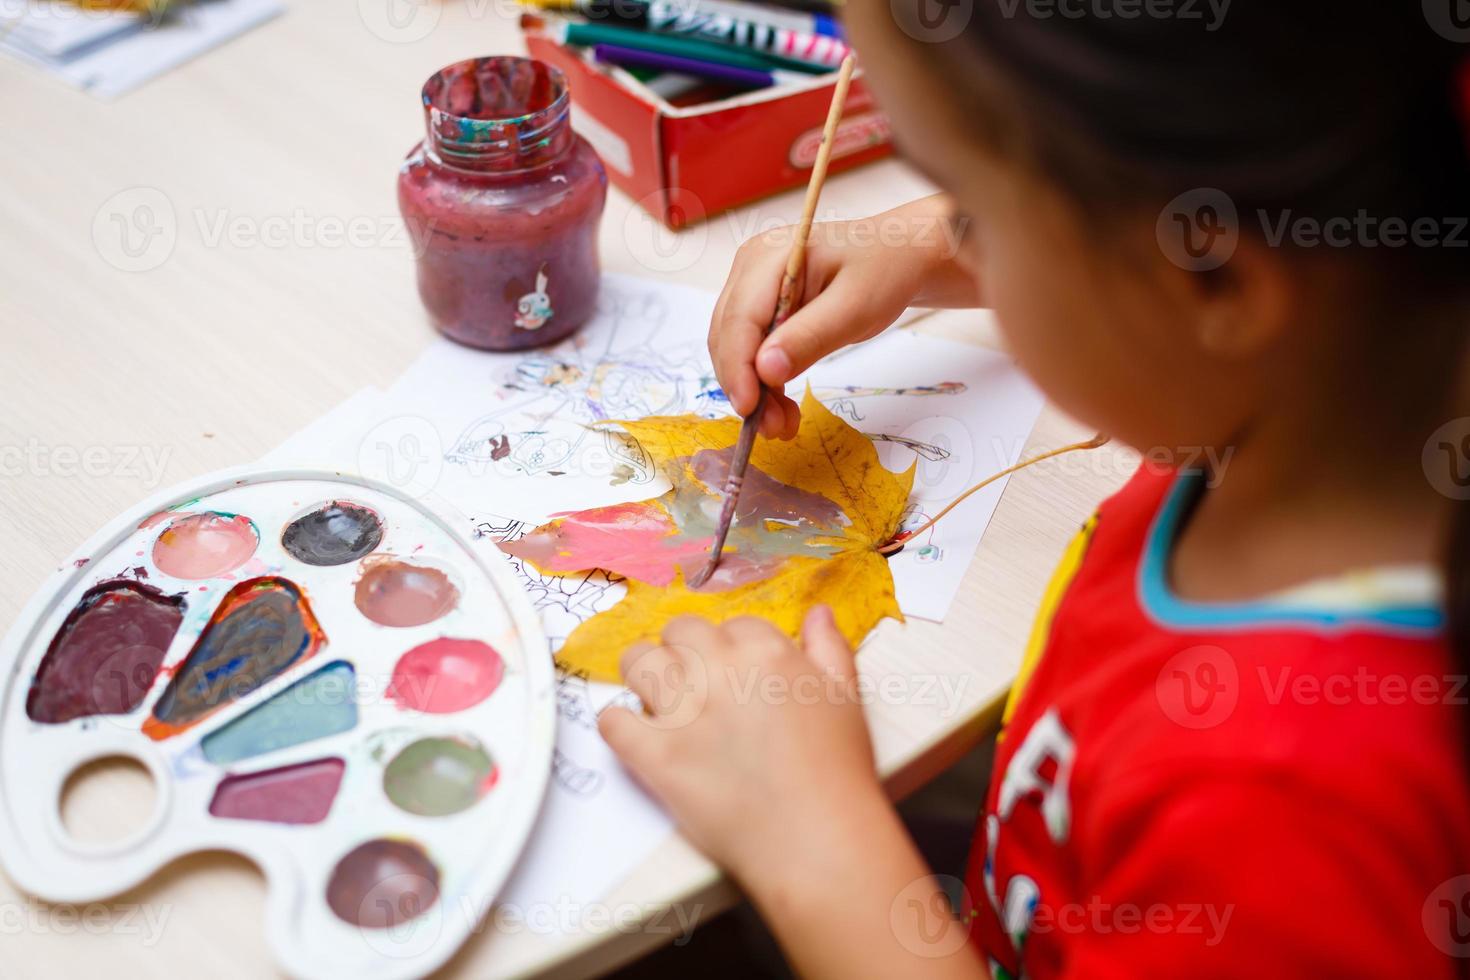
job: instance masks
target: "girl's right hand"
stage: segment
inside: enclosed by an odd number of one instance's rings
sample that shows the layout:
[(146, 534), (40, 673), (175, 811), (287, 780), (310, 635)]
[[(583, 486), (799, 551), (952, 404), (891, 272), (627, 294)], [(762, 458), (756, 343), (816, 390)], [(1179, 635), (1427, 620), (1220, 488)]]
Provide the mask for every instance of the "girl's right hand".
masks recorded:
[[(924, 199), (866, 220), (814, 224), (809, 240), (795, 313), (766, 338), (795, 231), (794, 225), (777, 229), (743, 243), (713, 313), (708, 347), (718, 380), (736, 412), (744, 417), (754, 410), (762, 383), (770, 390), (759, 428), (762, 435), (790, 439), (796, 435), (800, 417), (798, 404), (784, 393), (784, 385), (824, 356), (847, 345), (869, 339), (891, 325), (921, 294), (941, 300), (933, 305), (974, 305), (973, 284), (954, 264), (957, 243), (951, 229), (947, 201), (940, 197)], [(944, 285), (936, 292), (932, 278)]]

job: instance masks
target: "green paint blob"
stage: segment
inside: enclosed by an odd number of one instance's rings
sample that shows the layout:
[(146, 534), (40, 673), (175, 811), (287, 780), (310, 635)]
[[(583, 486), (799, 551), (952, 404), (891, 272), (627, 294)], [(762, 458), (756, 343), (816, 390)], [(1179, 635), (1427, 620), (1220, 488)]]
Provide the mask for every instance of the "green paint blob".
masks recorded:
[(492, 759), (478, 743), (469, 739), (431, 737), (418, 740), (405, 747), (390, 761), (384, 772), (384, 790), (391, 801), (405, 811), (422, 816), (445, 816), (464, 810), (476, 803), (496, 783), (497, 771)]

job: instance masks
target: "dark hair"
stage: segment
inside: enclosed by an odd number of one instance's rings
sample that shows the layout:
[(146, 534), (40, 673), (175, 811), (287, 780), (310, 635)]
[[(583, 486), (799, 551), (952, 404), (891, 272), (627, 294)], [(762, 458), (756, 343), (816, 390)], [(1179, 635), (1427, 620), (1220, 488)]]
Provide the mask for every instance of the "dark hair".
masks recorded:
[[(1425, 6), (1408, 0), (1346, 0), (1337, 4), (1287, 0), (1235, 0), (1218, 20), (1148, 15), (1148, 5), (1134, 5), (1131, 18), (1092, 2), (1030, 4), (1025, 0), (974, 0), (963, 31), (921, 21), (919, 10), (933, 0), (906, 0), (891, 7), (922, 60), (941, 73), (982, 140), (1037, 169), (1085, 212), (1133, 208), (1154, 214), (1183, 192), (1208, 187), (1227, 193), (1242, 216), (1286, 210), (1319, 220), (1365, 213), (1406, 220), (1470, 217), (1470, 45), (1450, 40), (1453, 25), (1432, 25)], [(1447, 247), (1448, 242), (1342, 250), (1343, 261), (1362, 264), (1344, 277), (1345, 288), (1359, 289), (1401, 311), (1434, 313), (1388, 341), (1430, 344), (1447, 355), (1443, 417), (1457, 412), (1470, 301), (1470, 249)], [(1463, 669), (1470, 670), (1470, 503), (1460, 503), (1454, 515), (1445, 557), (1450, 646)], [(1177, 15), (1185, 4), (1160, 7)]]

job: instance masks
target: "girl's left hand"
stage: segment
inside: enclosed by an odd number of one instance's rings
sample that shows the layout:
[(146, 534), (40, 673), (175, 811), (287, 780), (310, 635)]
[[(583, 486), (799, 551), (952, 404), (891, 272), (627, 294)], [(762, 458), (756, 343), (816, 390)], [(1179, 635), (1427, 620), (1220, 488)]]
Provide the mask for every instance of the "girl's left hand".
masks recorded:
[(765, 620), (743, 616), (718, 625), (691, 615), (672, 621), (662, 634), (664, 646), (634, 645), (621, 658), (624, 678), (646, 707), (642, 716), (618, 705), (603, 711), (598, 724), (604, 738), (639, 779), (671, 811), (692, 843), (745, 882), (807, 865), (792, 856), (809, 850), (858, 813), (888, 806), (876, 774), (867, 728), (856, 690), (855, 660), (828, 607), (816, 607), (805, 617), (801, 647)]

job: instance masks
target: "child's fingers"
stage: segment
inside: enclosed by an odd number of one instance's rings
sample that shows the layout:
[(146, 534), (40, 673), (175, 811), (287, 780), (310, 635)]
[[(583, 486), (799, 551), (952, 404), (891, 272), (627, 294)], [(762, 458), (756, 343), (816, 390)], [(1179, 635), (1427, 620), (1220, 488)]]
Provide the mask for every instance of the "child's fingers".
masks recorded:
[(600, 714), (597, 722), (599, 732), (604, 740), (619, 758), (646, 784), (648, 775), (658, 770), (652, 753), (657, 751), (659, 738), (664, 733), (648, 721), (620, 704), (606, 707)]
[[(759, 390), (759, 381), (754, 367), (756, 355), (774, 314), (783, 268), (778, 256), (765, 251), (750, 259), (738, 262), (719, 299), (711, 323), (709, 348), (716, 376), (736, 412), (744, 417), (754, 410)], [(796, 283), (797, 297), (801, 295), (803, 274)]]
[(777, 437), (789, 440), (796, 436), (800, 422), (800, 408), (798, 403), (782, 392), (777, 397), (777, 401), (780, 405), (784, 414), (784, 424)]
[(718, 628), (707, 619), (697, 615), (685, 614), (670, 620), (663, 630), (661, 635), (665, 646), (684, 649), (691, 652), (712, 650), (719, 643)]
[(723, 290), (711, 321), (709, 349), (716, 376), (737, 414), (747, 415), (754, 409), (759, 387), (754, 368), (755, 355), (764, 336), (777, 300), (779, 270), (773, 271), (763, 268), (770, 263), (753, 260), (738, 262)]
[(625, 651), (620, 660), (620, 668), (624, 682), (640, 699), (649, 713), (657, 715), (666, 702), (665, 692), (668, 686), (678, 681), (682, 668), (678, 651), (667, 646), (656, 646), (650, 643), (643, 642), (632, 645)]
[(783, 393), (768, 389), (767, 404), (762, 416), (759, 430), (760, 434), (768, 438), (792, 439), (795, 435), (800, 422), (800, 409), (796, 402)]
[(856, 679), (855, 657), (847, 641), (838, 628), (831, 607), (824, 605), (818, 605), (809, 610), (804, 619), (802, 629), (803, 648), (812, 661), (828, 673), (845, 681)]
[(763, 338), (763, 328), (753, 325), (748, 321), (733, 319), (727, 308), (719, 313), (721, 319), (714, 321), (711, 330), (710, 352), (717, 379), (730, 401), (732, 408), (743, 417), (754, 409), (759, 390), (759, 382), (754, 365), (755, 354)]
[(810, 367), (823, 356), (856, 340), (855, 329), (862, 321), (862, 311), (857, 307), (862, 299), (862, 291), (829, 287), (796, 312), (761, 343), (755, 357), (755, 368), (760, 381), (773, 388), (778, 388)]
[(777, 653), (792, 648), (789, 639), (770, 621), (757, 616), (745, 615), (726, 620), (721, 626), (727, 637), (734, 643), (745, 649), (752, 649), (770, 653)]

